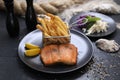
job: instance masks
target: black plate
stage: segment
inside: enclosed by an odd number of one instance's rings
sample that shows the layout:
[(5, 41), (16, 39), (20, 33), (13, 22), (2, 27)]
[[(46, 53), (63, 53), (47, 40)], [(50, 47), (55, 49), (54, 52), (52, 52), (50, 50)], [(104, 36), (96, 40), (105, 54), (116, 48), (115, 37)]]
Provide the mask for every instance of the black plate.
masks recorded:
[[(116, 29), (116, 25), (114, 20), (108, 16), (105, 15), (100, 13), (92, 12), (82, 12), (72, 17), (69, 23), (70, 24), (77, 20), (80, 16), (88, 15), (92, 15), (100, 18), (104, 21), (108, 23), (109, 27), (107, 31), (107, 32), (96, 33), (88, 35), (86, 36), (93, 37), (103, 37), (109, 35), (115, 31)], [(85, 34), (81, 29), (77, 27), (73, 27), (73, 28), (82, 32)]]
[(20, 58), (25, 64), (34, 69), (38, 71), (40, 71), (48, 73), (64, 73), (73, 71), (80, 68), (86, 64), (91, 59), (93, 51), (93, 47), (90, 40), (84, 35), (82, 33), (72, 30), (70, 31), (71, 35), (71, 43), (75, 45), (78, 49), (79, 54), (78, 55), (77, 64), (73, 66), (62, 66), (64, 65), (59, 66), (49, 67), (45, 67), (42, 63), (40, 59), (40, 56), (32, 57), (33, 58), (27, 57), (24, 55), (25, 47), (25, 43), (31, 43), (36, 45), (40, 45), (38, 46), (42, 47), (42, 32), (38, 30), (36, 30), (32, 32), (25, 36), (22, 40), (19, 45), (18, 52)]

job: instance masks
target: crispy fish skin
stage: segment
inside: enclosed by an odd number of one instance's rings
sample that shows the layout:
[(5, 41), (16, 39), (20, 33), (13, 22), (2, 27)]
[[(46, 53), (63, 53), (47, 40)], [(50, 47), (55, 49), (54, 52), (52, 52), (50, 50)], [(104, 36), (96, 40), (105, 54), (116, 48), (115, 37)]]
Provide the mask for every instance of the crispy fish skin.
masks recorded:
[(75, 65), (77, 62), (77, 57), (78, 53), (77, 52), (77, 48), (72, 44), (62, 44), (60, 45), (48, 45), (44, 47), (41, 51), (40, 58), (41, 56), (41, 59), (45, 66), (53, 65), (59, 63), (61, 63), (67, 65)]
[(62, 63), (69, 65), (73, 65), (77, 63), (77, 57), (78, 53), (77, 52), (77, 48), (72, 44), (63, 44), (59, 46), (59, 51), (60, 55), (61, 59), (60, 57)]
[[(40, 55), (42, 62), (43, 60), (44, 65), (48, 65), (53, 64), (52, 58), (51, 55), (51, 50), (49, 46), (47, 46), (43, 48), (41, 52), (42, 54)], [(48, 56), (49, 56), (49, 57), (48, 58)]]

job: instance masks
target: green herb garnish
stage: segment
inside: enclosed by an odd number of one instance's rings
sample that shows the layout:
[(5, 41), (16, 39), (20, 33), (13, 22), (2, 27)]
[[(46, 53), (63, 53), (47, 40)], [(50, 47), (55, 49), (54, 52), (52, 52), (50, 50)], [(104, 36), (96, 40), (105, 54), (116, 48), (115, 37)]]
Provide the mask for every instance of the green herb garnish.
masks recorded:
[(101, 20), (100, 18), (93, 16), (86, 16), (86, 17), (88, 20), (86, 27), (87, 30), (91, 28), (96, 22), (96, 21)]

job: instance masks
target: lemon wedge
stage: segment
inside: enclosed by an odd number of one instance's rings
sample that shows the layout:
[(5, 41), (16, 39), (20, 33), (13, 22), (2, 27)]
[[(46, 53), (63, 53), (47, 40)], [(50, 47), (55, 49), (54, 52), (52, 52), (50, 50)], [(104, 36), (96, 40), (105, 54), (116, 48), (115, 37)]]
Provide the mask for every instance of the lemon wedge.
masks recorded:
[(25, 55), (29, 57), (33, 57), (39, 55), (40, 53), (40, 48), (35, 49), (25, 50)]
[(30, 49), (34, 49), (38, 48), (39, 50), (40, 47), (36, 45), (30, 43), (26, 43), (25, 46), (26, 48)]

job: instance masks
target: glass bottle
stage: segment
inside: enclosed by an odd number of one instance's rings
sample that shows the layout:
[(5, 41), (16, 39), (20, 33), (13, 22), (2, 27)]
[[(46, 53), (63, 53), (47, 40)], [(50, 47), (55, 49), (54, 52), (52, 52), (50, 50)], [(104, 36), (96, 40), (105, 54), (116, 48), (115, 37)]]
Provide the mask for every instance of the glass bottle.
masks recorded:
[(4, 0), (4, 2), (6, 9), (7, 13), (6, 22), (6, 26), (8, 34), (12, 37), (15, 37), (19, 35), (19, 24), (17, 19), (14, 13), (13, 0)]
[(29, 31), (35, 30), (36, 29), (37, 19), (36, 21), (36, 16), (33, 6), (33, 0), (26, 0), (27, 6), (25, 17), (27, 29)]

